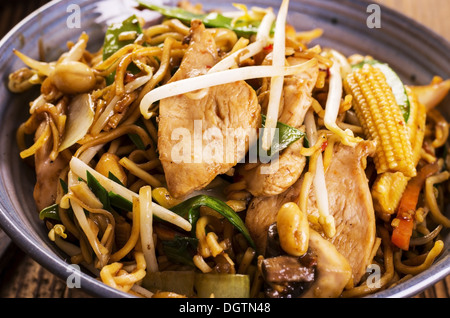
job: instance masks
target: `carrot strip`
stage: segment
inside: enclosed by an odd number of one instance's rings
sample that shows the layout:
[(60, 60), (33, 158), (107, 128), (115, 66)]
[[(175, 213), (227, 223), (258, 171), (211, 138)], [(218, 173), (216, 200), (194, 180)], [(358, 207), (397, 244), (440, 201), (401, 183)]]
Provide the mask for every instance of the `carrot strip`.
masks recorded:
[(419, 196), (427, 178), (439, 171), (439, 166), (436, 160), (435, 162), (424, 166), (418, 171), (417, 175), (410, 180), (404, 192), (398, 207), (396, 218), (399, 220), (398, 225), (394, 228), (391, 239), (392, 243), (403, 250), (409, 250), (409, 244), (413, 229), (414, 223), (414, 216)]

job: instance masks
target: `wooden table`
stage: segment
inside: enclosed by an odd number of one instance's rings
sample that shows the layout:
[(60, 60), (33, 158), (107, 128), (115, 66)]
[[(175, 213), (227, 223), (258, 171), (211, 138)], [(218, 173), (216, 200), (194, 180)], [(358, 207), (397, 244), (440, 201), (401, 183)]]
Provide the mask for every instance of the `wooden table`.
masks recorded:
[[(9, 238), (0, 230), (0, 298), (73, 298), (90, 296), (75, 288), (71, 289), (66, 287), (65, 283), (41, 266), (10, 242)], [(384, 4), (397, 10), (427, 26), (450, 41), (450, 1), (446, 0), (378, 0), (379, 3)], [(14, 0), (0, 3), (0, 37), (7, 33), (11, 28), (23, 18), (34, 10), (47, 2), (47, 0)], [(450, 284), (450, 275), (415, 297), (420, 298), (449, 298)]]

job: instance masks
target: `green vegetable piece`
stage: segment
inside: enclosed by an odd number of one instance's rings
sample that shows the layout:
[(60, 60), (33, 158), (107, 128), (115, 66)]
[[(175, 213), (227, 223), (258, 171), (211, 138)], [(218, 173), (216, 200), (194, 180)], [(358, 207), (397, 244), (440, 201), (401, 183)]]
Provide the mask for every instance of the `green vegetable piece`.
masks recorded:
[(68, 186), (66, 182), (62, 179), (60, 177), (60, 184), (64, 192), (64, 194), (67, 194), (68, 192)]
[(134, 40), (119, 40), (119, 35), (124, 32), (130, 32), (134, 31), (138, 34), (142, 34), (142, 29), (136, 16), (137, 15), (133, 15), (128, 18), (122, 22), (118, 23), (114, 23), (110, 25), (105, 34), (103, 49), (103, 60), (105, 60), (121, 48), (125, 46), (134, 42)]
[[(109, 193), (88, 170), (87, 173), (87, 183), (89, 187), (102, 203), (105, 210), (111, 211), (112, 207), (113, 206), (120, 209), (127, 211), (132, 211), (133, 206), (132, 202), (122, 196), (110, 191)], [(123, 185), (117, 177), (109, 171), (108, 178), (122, 185)]]
[(146, 148), (142, 140), (138, 134), (131, 133), (127, 135), (136, 146), (139, 150), (145, 150)]
[(166, 17), (178, 19), (184, 23), (189, 25), (193, 19), (198, 19), (202, 21), (205, 26), (213, 28), (226, 28), (234, 31), (239, 36), (249, 37), (250, 36), (257, 33), (261, 21), (257, 20), (248, 21), (240, 20), (233, 22), (233, 18), (227, 17), (216, 12), (205, 14), (196, 14), (177, 7), (159, 6), (146, 1), (140, 0), (138, 2), (141, 6), (160, 13)]
[(110, 170), (108, 173), (108, 178), (113, 181), (123, 186), (125, 186)]
[[(119, 40), (119, 35), (124, 32), (136, 32), (138, 35), (142, 33), (142, 29), (139, 23), (139, 21), (135, 14), (128, 18), (122, 22), (118, 23), (114, 23), (109, 26), (105, 34), (104, 42), (103, 47), (103, 60), (105, 60), (113, 54), (118, 50), (123, 47), (134, 42), (134, 40)], [(134, 74), (139, 73), (139, 69), (135, 64), (130, 64), (128, 70)], [(109, 85), (114, 82), (115, 71), (106, 78), (108, 86)]]
[(146, 275), (142, 281), (142, 286), (153, 292), (164, 291), (168, 292), (172, 292), (189, 297), (195, 296), (194, 287), (195, 274), (194, 271), (173, 271), (153, 272), (147, 271)]
[(110, 200), (109, 197), (108, 192), (98, 181), (89, 171), (86, 171), (87, 175), (87, 183), (89, 187), (91, 190), (100, 201), (103, 205), (104, 209), (109, 211), (111, 208)]
[[(305, 133), (295, 128), (280, 122), (277, 122), (276, 129), (278, 129), (278, 138), (275, 138), (272, 144), (271, 148), (267, 153), (268, 156), (272, 156), (277, 153), (280, 152), (289, 146), (289, 145), (303, 137), (307, 138)], [(262, 128), (265, 128), (265, 124), (266, 116), (261, 114), (262, 118)], [(263, 149), (259, 149), (260, 152)]]
[(42, 220), (44, 220), (46, 218), (52, 219), (60, 221), (59, 212), (58, 214), (59, 205), (57, 204), (53, 204), (41, 210), (39, 214), (39, 218)]
[(193, 262), (193, 257), (197, 250), (198, 242), (198, 238), (187, 237), (176, 235), (174, 239), (170, 241), (162, 241), (163, 250), (168, 259), (175, 263), (188, 265), (189, 266), (195, 267), (195, 264)]
[(188, 199), (177, 205), (171, 208), (172, 211), (183, 217), (187, 217), (188, 221), (192, 224), (192, 233), (195, 233), (195, 225), (198, 219), (199, 219), (200, 211), (199, 212), (201, 206), (206, 206), (216, 211), (222, 215), (243, 234), (252, 247), (256, 247), (251, 237), (249, 232), (240, 216), (230, 207), (222, 201), (216, 198), (210, 196), (204, 195), (199, 195)]
[(200, 298), (208, 298), (212, 295), (216, 298), (250, 298), (250, 280), (248, 275), (232, 274), (211, 274), (197, 273), (195, 277), (195, 288), (197, 292), (197, 296)]
[[(122, 196), (111, 191), (107, 193), (109, 194), (108, 195), (111, 206), (113, 206), (122, 210), (127, 211), (132, 211), (133, 206), (132, 202)], [(110, 171), (108, 173), (108, 178), (113, 181), (123, 186), (125, 185)]]
[(122, 210), (127, 211), (132, 211), (133, 207), (133, 203), (122, 196), (110, 191), (109, 193), (108, 191), (108, 195), (111, 206), (113, 206)]
[[(146, 148), (146, 146), (139, 135), (137, 134), (131, 133), (127, 135), (130, 139), (136, 146), (139, 150), (145, 150)], [(148, 133), (147, 129), (145, 125), (141, 119), (139, 119), (134, 123), (138, 126), (142, 128)]]
[(410, 113), (410, 104), (406, 89), (400, 78), (396, 73), (387, 63), (383, 63), (377, 60), (369, 59), (365, 60), (352, 66), (353, 69), (357, 69), (362, 68), (364, 64), (369, 64), (381, 70), (381, 71), (385, 76), (388, 84), (391, 88), (395, 97), (396, 101), (400, 108), (406, 123), (408, 121)]

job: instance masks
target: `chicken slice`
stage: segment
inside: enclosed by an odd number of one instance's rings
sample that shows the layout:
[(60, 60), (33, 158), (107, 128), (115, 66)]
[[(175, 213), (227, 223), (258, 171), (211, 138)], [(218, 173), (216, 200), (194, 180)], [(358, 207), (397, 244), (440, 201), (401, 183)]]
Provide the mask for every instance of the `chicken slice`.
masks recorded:
[(255, 243), (258, 253), (264, 255), (266, 250), (268, 230), (271, 225), (276, 222), (278, 212), (282, 205), (288, 202), (297, 202), (302, 185), (303, 179), (300, 179), (285, 191), (277, 195), (262, 197), (256, 197), (251, 200), (248, 207), (245, 220), (245, 223)]
[[(245, 156), (249, 146), (249, 136), (255, 135), (261, 124), (260, 108), (255, 91), (245, 81), (238, 81), (233, 83), (211, 87), (206, 94), (198, 94), (194, 96), (187, 94), (171, 97), (160, 101), (160, 111), (158, 137), (158, 148), (169, 191), (175, 198), (181, 198), (208, 185), (217, 175), (225, 173)], [(219, 59), (215, 42), (210, 32), (205, 31), (204, 25), (198, 19), (191, 22), (191, 41), (180, 66), (170, 81), (176, 81), (205, 74)]]
[[(251, 164), (244, 165), (239, 169), (239, 173), (246, 182), (247, 190), (254, 196), (268, 196), (280, 194), (294, 184), (299, 178), (303, 170), (306, 163), (306, 158), (299, 153), (302, 147), (303, 139), (301, 139), (292, 144), (282, 152), (276, 162), (262, 163), (256, 166)], [(317, 80), (319, 70), (317, 65), (307, 70), (301, 74), (286, 78), (284, 82), (283, 93), (282, 109), (278, 120), (283, 123), (296, 128), (300, 128), (303, 123), (305, 115), (312, 102), (311, 94)], [(263, 171), (270, 171), (270, 166), (277, 168), (269, 173)]]
[[(354, 284), (358, 283), (372, 260), (369, 259), (375, 242), (376, 234), (375, 217), (372, 198), (365, 171), (365, 162), (367, 157), (375, 152), (375, 143), (366, 141), (360, 143), (354, 148), (340, 144), (335, 147), (330, 165), (326, 173), (326, 182), (331, 213), (335, 219), (336, 235), (330, 240), (341, 254), (348, 260), (352, 268)], [(309, 204), (308, 214), (318, 215), (313, 188), (310, 195), (311, 202)]]
[[(35, 153), (35, 161), (36, 183), (34, 189), (33, 195), (38, 211), (39, 211), (55, 203), (57, 195), (57, 189), (59, 182), (60, 175), (63, 169), (67, 167), (69, 160), (60, 153), (53, 162), (49, 157), (53, 147), (53, 138), (49, 138)], [(39, 126), (35, 134), (35, 139), (39, 138), (45, 129), (47, 124), (44, 120)]]
[[(319, 66), (316, 65), (299, 74), (285, 78), (283, 90), (283, 97), (282, 108), (278, 120), (281, 122), (293, 127), (299, 128), (303, 123), (306, 113), (310, 107), (312, 102), (312, 92), (316, 84), (319, 73)], [(306, 62), (306, 60), (301, 60), (290, 58), (288, 61), (289, 65), (297, 65)]]
[(253, 196), (258, 197), (273, 196), (282, 193), (298, 180), (306, 164), (306, 158), (299, 153), (302, 147), (303, 138), (298, 140), (283, 151), (279, 158), (269, 163), (259, 164), (255, 166), (248, 164), (243, 165), (239, 168), (238, 172), (246, 182), (246, 188)]
[[(330, 209), (330, 214), (334, 217), (336, 226), (336, 235), (329, 240), (348, 261), (352, 269), (353, 280), (355, 284), (360, 280), (371, 261), (370, 257), (375, 240), (375, 219), (371, 195), (364, 169), (366, 157), (374, 153), (375, 147), (373, 142), (363, 141), (354, 148), (340, 144), (335, 146), (331, 163), (325, 175)], [(303, 182), (301, 177), (297, 182), (286, 191), (277, 196), (253, 198), (248, 208), (245, 222), (258, 248), (258, 252), (263, 253), (266, 245), (266, 238), (268, 227), (276, 221), (278, 211), (285, 202), (297, 202)], [(319, 216), (314, 193), (314, 188), (311, 187), (308, 200), (308, 215)], [(315, 228), (315, 224), (310, 226)]]

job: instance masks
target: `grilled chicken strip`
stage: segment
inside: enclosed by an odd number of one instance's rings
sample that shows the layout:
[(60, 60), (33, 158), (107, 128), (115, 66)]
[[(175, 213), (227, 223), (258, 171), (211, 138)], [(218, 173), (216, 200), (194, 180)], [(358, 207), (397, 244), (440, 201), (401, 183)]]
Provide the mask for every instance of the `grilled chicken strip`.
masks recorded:
[[(195, 96), (187, 94), (161, 100), (158, 136), (158, 148), (169, 191), (175, 198), (182, 198), (194, 191), (204, 188), (218, 175), (226, 172), (244, 157), (248, 149), (250, 141), (245, 136), (256, 135), (256, 130), (261, 126), (260, 108), (255, 91), (244, 80), (232, 83), (208, 88), (206, 93)], [(172, 78), (171, 82), (198, 76), (207, 73), (208, 69), (215, 65), (219, 59), (215, 42), (210, 32), (205, 31), (204, 25), (199, 20), (194, 20), (191, 24), (191, 41), (179, 68)], [(181, 157), (179, 149), (188, 150)], [(245, 132), (243, 139), (239, 132)], [(213, 154), (208, 157), (204, 154)]]
[[(306, 163), (306, 158), (300, 152), (303, 142), (303, 138), (292, 144), (282, 152), (276, 162), (262, 163), (258, 165), (246, 164), (239, 168), (239, 173), (246, 182), (247, 190), (254, 196), (268, 196), (280, 194), (294, 184), (299, 178), (303, 170)], [(310, 108), (312, 101), (311, 94), (317, 80), (319, 70), (317, 65), (302, 73), (291, 77), (287, 77), (284, 82), (283, 93), (282, 108), (278, 120), (283, 123), (296, 128), (300, 128), (302, 126), (306, 112)], [(291, 66), (305, 61), (290, 59)], [(275, 167), (272, 172), (268, 173), (270, 167)]]
[(278, 212), (282, 205), (288, 202), (297, 202), (298, 200), (302, 185), (303, 179), (301, 178), (285, 191), (277, 195), (262, 197), (256, 197), (251, 200), (248, 207), (245, 220), (245, 223), (255, 243), (258, 253), (264, 255), (267, 247), (267, 235), (270, 225), (276, 222)]
[[(334, 216), (336, 227), (336, 235), (329, 240), (348, 261), (352, 269), (353, 280), (355, 284), (359, 282), (371, 260), (370, 256), (375, 242), (375, 218), (370, 190), (364, 168), (367, 156), (373, 154), (375, 147), (373, 142), (363, 141), (354, 148), (340, 144), (335, 146), (331, 163), (325, 175), (329, 201), (330, 213)], [(264, 253), (266, 242), (266, 235), (268, 227), (275, 222), (278, 211), (285, 202), (297, 202), (302, 185), (303, 179), (300, 179), (286, 191), (276, 196), (254, 198), (249, 205), (245, 222), (257, 246), (260, 253)], [(310, 189), (307, 214), (317, 216), (318, 212), (313, 188)]]
[[(37, 208), (39, 211), (55, 203), (60, 175), (62, 171), (68, 164), (68, 159), (62, 155), (58, 155), (54, 161), (49, 158), (53, 145), (53, 138), (49, 138), (35, 153), (35, 160), (36, 182), (33, 194)], [(39, 138), (45, 129), (46, 122), (44, 120), (35, 132), (35, 139)]]
[[(242, 176), (246, 183), (247, 189), (252, 195), (256, 197), (274, 196), (283, 192), (295, 183), (299, 178), (303, 170), (306, 163), (306, 158), (299, 153), (302, 148), (303, 138), (301, 138), (285, 149), (276, 161), (263, 164), (259, 164), (253, 167), (249, 164), (242, 165), (237, 172)], [(249, 166), (251, 169), (247, 170)]]

